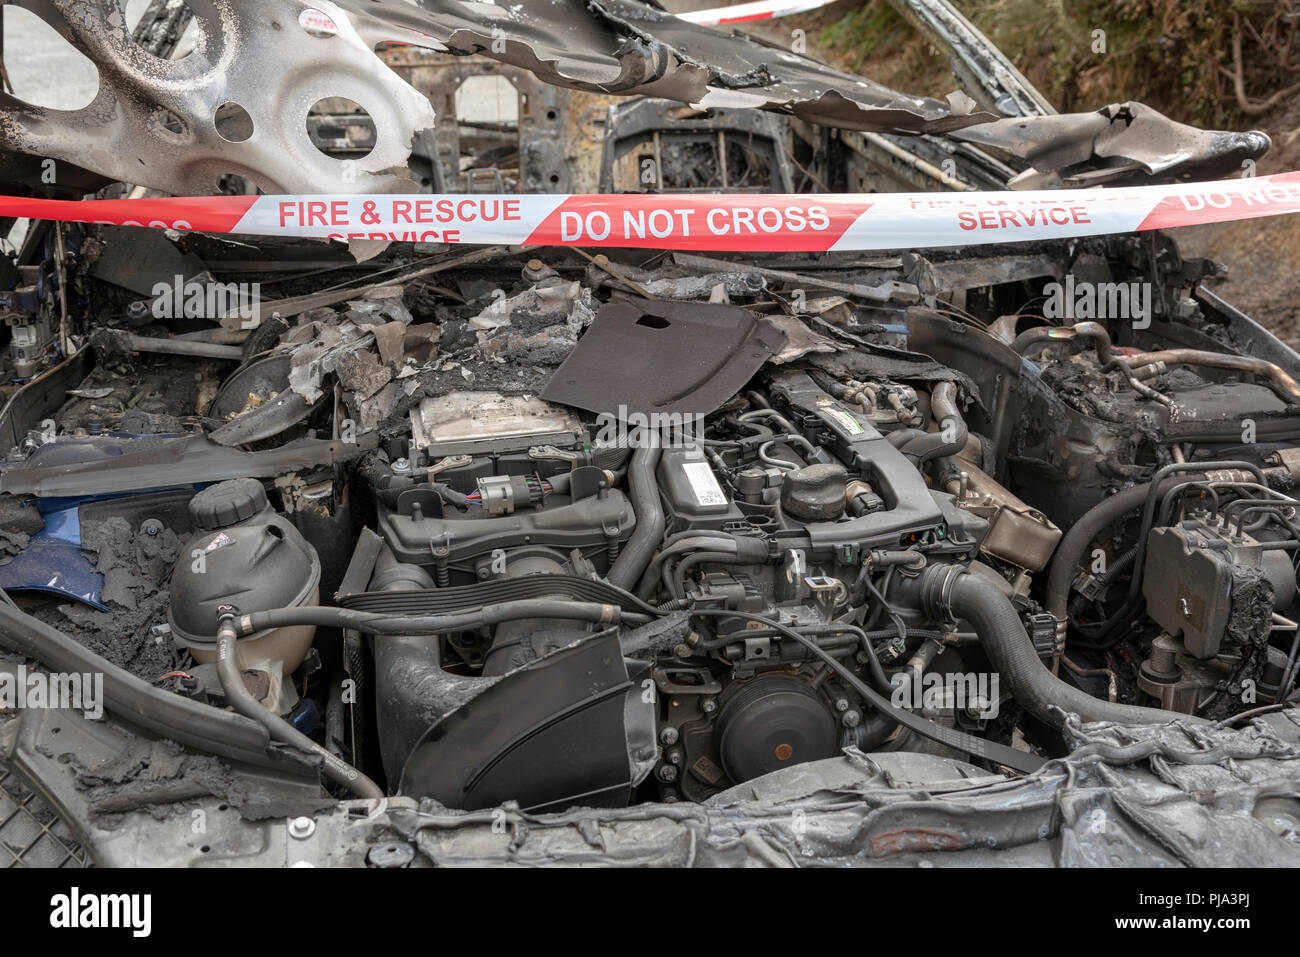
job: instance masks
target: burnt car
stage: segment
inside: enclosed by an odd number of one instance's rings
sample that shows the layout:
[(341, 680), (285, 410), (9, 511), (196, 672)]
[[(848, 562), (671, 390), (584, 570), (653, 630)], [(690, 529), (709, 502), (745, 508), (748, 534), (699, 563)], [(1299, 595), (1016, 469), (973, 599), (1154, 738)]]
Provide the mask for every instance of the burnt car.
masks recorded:
[[(949, 55), (962, 90), (941, 101), (899, 93), (742, 35), (702, 27), (635, 0), (514, 4), (155, 0), (130, 28), (114, 1), (21, 0), (98, 65), (100, 90), (84, 110), (51, 110), (0, 94), (0, 148), (15, 255), (0, 260), (6, 379), (0, 425), (0, 687), (20, 691), (0, 716), (0, 842), (20, 864), (425, 866), (466, 864), (769, 865), (971, 864), (1297, 864), (1299, 811), (1300, 356), (1208, 287), (1224, 266), (1184, 255), (1167, 232), (1146, 231), (815, 252), (750, 251), (447, 242), (447, 235), (346, 235), (332, 241), (199, 225), (17, 214), (23, 200), (292, 196), (325, 212), (332, 194), (427, 196), (494, 224), (521, 195), (727, 196), (925, 194), (1177, 184), (1232, 176), (1270, 146), (1265, 134), (1194, 130), (1135, 102), (1062, 116), (946, 1), (900, 0), (898, 7)], [(466, 92), (488, 83), (496, 112)]]

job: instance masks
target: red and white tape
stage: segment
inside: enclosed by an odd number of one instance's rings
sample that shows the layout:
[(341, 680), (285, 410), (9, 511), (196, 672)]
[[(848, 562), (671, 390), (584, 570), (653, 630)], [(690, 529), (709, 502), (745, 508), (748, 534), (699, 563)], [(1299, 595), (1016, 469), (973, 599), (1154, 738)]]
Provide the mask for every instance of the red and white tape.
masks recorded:
[(813, 10), (829, 5), (837, 0), (756, 0), (756, 2), (743, 3), (731, 6), (699, 11), (682, 12), (673, 14), (679, 19), (699, 25), (714, 26), (779, 18)]
[[(703, 26), (720, 26), (781, 18), (827, 6), (838, 0), (755, 0), (751, 2), (705, 10), (680, 12), (672, 15), (681, 20)], [(408, 28), (396, 27), (403, 32), (386, 39), (393, 46), (416, 46), (444, 52), (449, 49), (444, 43), (429, 35)], [(339, 29), (333, 19), (321, 11), (310, 9), (300, 14), (300, 23), (304, 29), (316, 36), (326, 36), (336, 34)]]
[(608, 194), (586, 195), (524, 194), (284, 195), (73, 201), (0, 197), (0, 216), (253, 235), (406, 242), (617, 247), (740, 252), (808, 252), (901, 249), (1017, 242), (1105, 235), (1245, 219), (1300, 212), (1300, 171), (1263, 177), (1194, 184), (1083, 190), (848, 194)]

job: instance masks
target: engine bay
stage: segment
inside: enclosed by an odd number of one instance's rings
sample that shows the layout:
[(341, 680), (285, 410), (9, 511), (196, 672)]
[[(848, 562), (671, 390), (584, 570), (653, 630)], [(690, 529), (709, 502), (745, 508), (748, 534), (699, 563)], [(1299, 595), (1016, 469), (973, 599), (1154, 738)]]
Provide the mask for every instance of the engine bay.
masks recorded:
[(947, 57), (962, 88), (942, 99), (898, 93), (770, 41), (701, 25), (636, 0), (494, 3), (151, 0), (129, 28), (119, 0), (13, 2), (94, 61), (100, 84), (82, 109), (45, 108), (0, 89), (0, 842), (22, 864), (62, 821), (86, 861), (125, 866), (802, 865), (955, 863), (1062, 865), (1295, 864), (1300, 824), (1300, 355), (1217, 293), (1228, 266), (1181, 251), (1172, 229), (1300, 212), (1300, 173), (1253, 174), (1268, 134), (1191, 128), (1135, 101), (1062, 114), (946, 0), (895, 0), (901, 16)]
[[(436, 278), (465, 302), (437, 303), (425, 282), (359, 285), (345, 302), (262, 323), (221, 358), (148, 351), (163, 330), (93, 331), (94, 357), (47, 395), (38, 427), (23, 431), (0, 465), (8, 530), (0, 583), (28, 613), (153, 685), (205, 707), (265, 714), (310, 742), (344, 793), (398, 793), (468, 810), (516, 800), (527, 811), (703, 800), (778, 770), (855, 751), (927, 753), (1021, 774), (1064, 752), (1066, 717), (1133, 724), (1224, 720), (1295, 695), (1297, 398), (1294, 355), (1196, 285), (1213, 264), (1182, 260), (1168, 240), (1159, 251), (1160, 301), (1179, 305), (1154, 321), (1050, 323), (1031, 312), (1037, 285), (1083, 265), (1124, 281), (1135, 275), (1133, 239), (1060, 244), (1039, 282), (986, 283), (1000, 256), (938, 259), (924, 268), (980, 283), (931, 299), (905, 282), (921, 265), (871, 263), (871, 277), (897, 301), (878, 307), (833, 294), (810, 300), (796, 282), (860, 283), (865, 267), (845, 262), (811, 276), (720, 261), (704, 275), (664, 259), (658, 266), (505, 253)], [(88, 279), (85, 304), (121, 300), (121, 290)], [(110, 227), (80, 237), (82, 250), (113, 240)]]

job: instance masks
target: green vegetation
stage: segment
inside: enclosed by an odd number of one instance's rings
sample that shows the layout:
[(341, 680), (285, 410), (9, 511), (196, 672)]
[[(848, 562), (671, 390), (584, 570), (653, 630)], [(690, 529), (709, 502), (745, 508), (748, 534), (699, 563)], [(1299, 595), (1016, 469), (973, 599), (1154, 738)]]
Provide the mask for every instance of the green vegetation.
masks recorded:
[[(1250, 123), (1248, 119), (1300, 92), (1289, 85), (1300, 79), (1300, 3), (1284, 0), (957, 0), (957, 5), (1061, 111), (1087, 110), (1130, 98), (1141, 101), (1181, 121), (1224, 128)], [(841, 65), (905, 92), (941, 95), (955, 85), (943, 59), (883, 0), (863, 0), (862, 4), (822, 31), (821, 45), (837, 54)], [(1240, 46), (1241, 97), (1235, 91), (1234, 38)]]

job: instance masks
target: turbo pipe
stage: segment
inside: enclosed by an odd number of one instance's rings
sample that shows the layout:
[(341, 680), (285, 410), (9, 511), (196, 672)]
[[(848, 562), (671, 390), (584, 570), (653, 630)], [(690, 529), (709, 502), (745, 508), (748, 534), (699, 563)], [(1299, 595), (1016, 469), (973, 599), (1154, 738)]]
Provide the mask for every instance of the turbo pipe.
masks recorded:
[[(371, 643), (374, 665), (374, 710), (379, 730), (379, 745), (385, 773), (390, 782), (396, 782), (411, 751), (433, 723), (494, 683), (496, 679), (448, 673), (441, 668), (440, 638), (435, 634), (386, 636)], [(397, 562), (385, 545), (377, 558), (371, 585), (373, 590), (399, 592), (433, 587), (433, 581), (422, 567)]]

